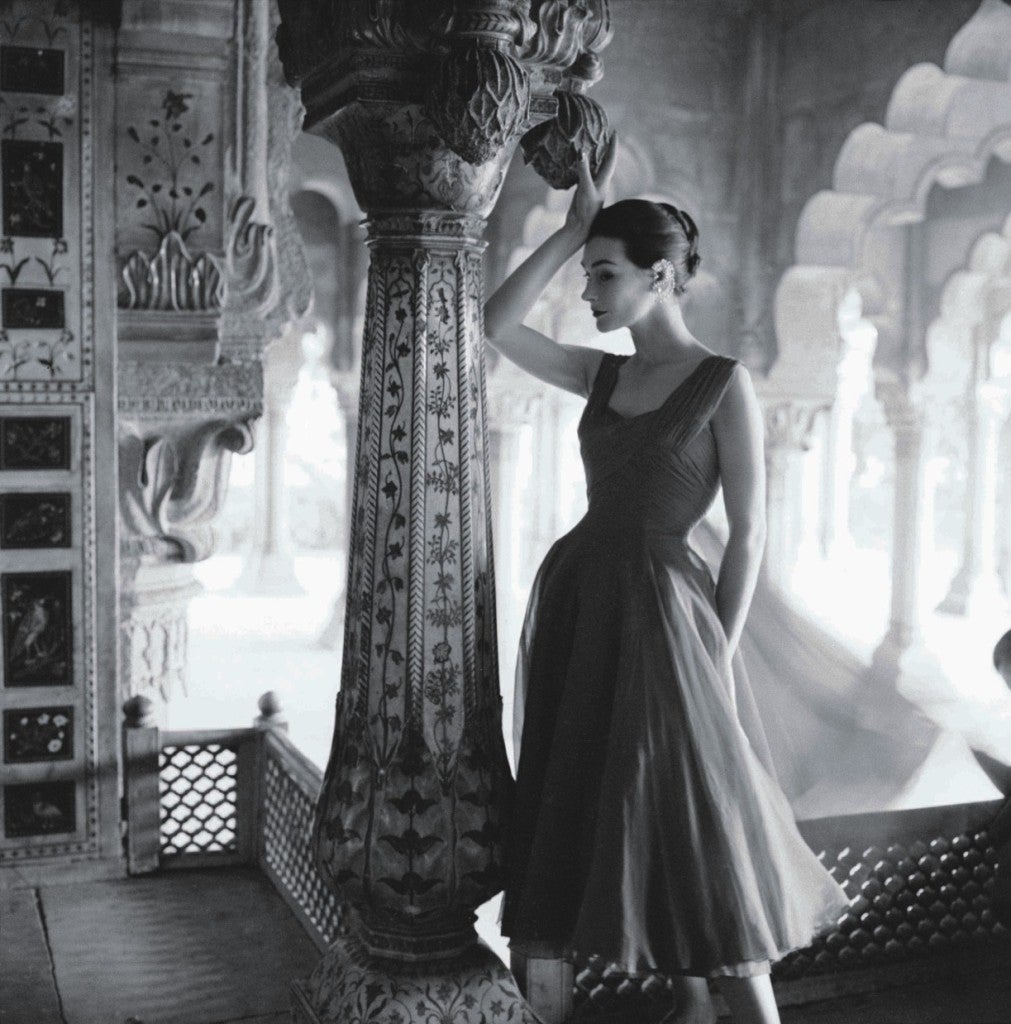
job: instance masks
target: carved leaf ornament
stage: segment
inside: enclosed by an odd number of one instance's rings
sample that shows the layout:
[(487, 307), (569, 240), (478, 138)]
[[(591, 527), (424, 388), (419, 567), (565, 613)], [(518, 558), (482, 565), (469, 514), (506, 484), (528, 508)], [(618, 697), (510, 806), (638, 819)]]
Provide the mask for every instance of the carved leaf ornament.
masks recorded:
[(580, 153), (585, 149), (589, 156), (591, 172), (596, 174), (603, 162), (609, 140), (612, 134), (603, 107), (583, 95), (560, 91), (556, 95), (559, 107), (555, 118), (531, 129), (521, 140), (525, 161), (532, 165), (538, 174), (554, 188), (563, 190), (574, 186), (578, 179), (577, 170)]
[(466, 161), (475, 164), (484, 163), (505, 146), (522, 128), (530, 114), (530, 82), (528, 72), (514, 57), (490, 47), (469, 42), (463, 46), (455, 47), (443, 62), (428, 96), (426, 112), (446, 144)]

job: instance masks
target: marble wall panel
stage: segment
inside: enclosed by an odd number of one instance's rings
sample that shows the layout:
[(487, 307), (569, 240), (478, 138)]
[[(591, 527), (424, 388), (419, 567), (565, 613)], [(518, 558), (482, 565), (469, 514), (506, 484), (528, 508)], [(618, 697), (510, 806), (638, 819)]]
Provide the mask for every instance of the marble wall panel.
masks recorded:
[(73, 539), (72, 516), (72, 495), (68, 492), (13, 492), (0, 495), (0, 549), (31, 549), (70, 548)]
[(70, 781), (34, 782), (3, 786), (4, 806), (3, 822), (4, 835), (8, 840), (75, 832), (77, 825), (75, 782)]
[(73, 664), (71, 575), (69, 571), (0, 574), (0, 605), (3, 617), (3, 683), (5, 687), (40, 686), (65, 686), (73, 683)]
[(3, 712), (3, 761), (8, 764), (21, 764), (62, 760), (71, 760), (74, 756), (74, 727), (75, 709), (70, 705), (17, 708)]
[(0, 47), (0, 91), (60, 96), (65, 90), (64, 50), (47, 47), (34, 47), (5, 45)]
[(65, 313), (64, 292), (60, 290), (44, 289), (23, 289), (3, 288), (2, 293), (2, 315), (4, 326), (10, 329), (49, 329), (65, 327)]
[(65, 416), (19, 416), (0, 418), (0, 471), (27, 471), (70, 470), (71, 446), (71, 427), (70, 418)]
[(63, 236), (63, 143), (26, 140), (5, 139), (0, 145), (0, 172), (2, 176), (3, 226), (4, 235), (51, 238)]

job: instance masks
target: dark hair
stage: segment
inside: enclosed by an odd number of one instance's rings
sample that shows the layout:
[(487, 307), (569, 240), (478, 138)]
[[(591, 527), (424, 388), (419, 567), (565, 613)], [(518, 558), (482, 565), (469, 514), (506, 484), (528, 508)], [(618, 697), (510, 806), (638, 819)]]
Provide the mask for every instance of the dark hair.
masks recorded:
[(689, 280), (694, 276), (701, 259), (698, 253), (698, 229), (689, 214), (669, 204), (640, 199), (626, 199), (601, 209), (590, 226), (588, 238), (599, 237), (613, 238), (622, 242), (627, 256), (632, 263), (644, 269), (649, 269), (660, 259), (669, 259), (675, 268), (675, 293), (683, 294)]

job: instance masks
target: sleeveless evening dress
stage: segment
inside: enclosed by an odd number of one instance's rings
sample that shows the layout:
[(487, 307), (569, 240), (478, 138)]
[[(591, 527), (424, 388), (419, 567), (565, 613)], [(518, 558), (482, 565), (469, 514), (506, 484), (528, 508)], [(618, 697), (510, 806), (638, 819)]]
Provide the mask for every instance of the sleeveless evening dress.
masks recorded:
[(550, 548), (534, 582), (522, 633), (515, 702), (519, 748), (514, 806), (507, 846), (502, 931), (513, 939), (549, 941), (572, 955), (597, 954), (629, 974), (752, 975), (835, 924), (849, 902), (801, 837), (777, 780), (740, 657), (727, 664), (725, 635), (716, 613), (714, 577), (686, 538), (712, 504), (719, 487), (715, 440), (709, 424), (735, 369), (735, 360), (708, 356), (657, 410), (625, 418), (607, 405), (625, 357), (605, 354), (577, 430), (587, 479), (588, 511), (581, 521)]

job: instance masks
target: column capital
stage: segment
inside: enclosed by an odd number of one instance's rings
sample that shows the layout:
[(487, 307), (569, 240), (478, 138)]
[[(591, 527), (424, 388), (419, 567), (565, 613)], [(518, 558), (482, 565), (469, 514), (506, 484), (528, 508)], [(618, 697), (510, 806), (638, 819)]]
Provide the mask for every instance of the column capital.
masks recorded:
[(592, 166), (599, 167), (610, 135), (602, 109), (581, 93), (600, 77), (599, 53), (611, 39), (608, 0), (556, 0), (531, 4), (528, 0), (482, 0), (476, 4), (447, 0), (365, 2), (361, 0), (280, 0), (279, 52), (289, 82), (300, 85), (306, 110), (305, 129), (329, 138), (342, 149), (358, 204), (368, 212), (447, 208), (486, 217), (495, 202), (516, 142), (526, 132), (528, 158), (553, 187), (566, 188), (575, 182), (580, 149), (589, 146)]
[(810, 446), (814, 427), (818, 414), (828, 407), (825, 403), (804, 399), (796, 399), (784, 401), (778, 400), (767, 405), (763, 409), (766, 448), (769, 455), (782, 451), (806, 451)]

